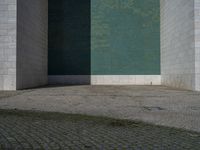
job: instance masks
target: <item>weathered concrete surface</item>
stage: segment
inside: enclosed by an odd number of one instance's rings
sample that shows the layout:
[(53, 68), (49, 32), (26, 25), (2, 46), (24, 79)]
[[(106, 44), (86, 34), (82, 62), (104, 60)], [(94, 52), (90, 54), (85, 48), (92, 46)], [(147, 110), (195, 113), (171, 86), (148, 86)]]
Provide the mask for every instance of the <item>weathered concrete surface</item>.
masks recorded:
[(13, 90), (25, 88), (35, 87), (47, 84), (47, 73), (48, 75), (47, 67), (48, 31), (48, 0), (0, 0), (0, 90)]
[(17, 26), (16, 25), (17, 20), (16, 19), (16, 0), (0, 0), (0, 90), (16, 90), (16, 33), (17, 35), (16, 30)]
[(195, 45), (195, 35), (196, 30), (194, 25), (195, 23), (194, 13), (197, 9), (198, 4), (194, 3), (194, 0), (161, 0), (160, 14), (161, 18), (161, 67), (162, 85), (165, 85), (185, 89), (195, 90), (199, 90), (197, 86), (196, 76), (198, 75), (196, 71), (200, 68), (196, 59), (196, 55), (199, 56), (196, 52)]
[[(160, 125), (164, 125), (168, 126), (188, 129), (200, 132), (200, 93), (188, 91), (172, 89), (167, 87), (159, 86), (68, 86), (64, 87), (50, 87), (23, 91), (14, 96), (10, 97), (4, 97), (0, 99), (0, 109), (11, 109), (34, 110), (69, 113), (76, 114), (83, 114), (99, 116), (105, 116), (123, 119), (139, 120), (148, 122)], [(0, 93), (3, 94), (4, 92)]]
[(48, 0), (18, 0), (17, 3), (17, 74), (16, 89), (23, 89), (33, 87), (37, 87), (42, 85), (46, 85), (48, 81), (48, 59), (47, 61), (48, 55)]

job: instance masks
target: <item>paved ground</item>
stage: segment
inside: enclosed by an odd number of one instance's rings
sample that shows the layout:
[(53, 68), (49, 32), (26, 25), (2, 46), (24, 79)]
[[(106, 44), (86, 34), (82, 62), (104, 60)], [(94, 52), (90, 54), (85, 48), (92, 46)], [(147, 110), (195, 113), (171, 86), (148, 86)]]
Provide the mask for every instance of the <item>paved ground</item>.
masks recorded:
[(0, 110), (0, 149), (16, 149), (20, 150), (27, 149), (46, 149), (85, 150), (89, 149), (94, 150), (164, 150), (199, 150), (200, 144), (200, 133), (193, 132), (158, 126), (146, 124), (141, 122), (134, 122), (123, 120), (117, 120), (108, 118), (79, 115), (71, 115), (56, 113), (45, 113), (21, 111), (10, 111)]
[(12, 109), (31, 110), (35, 110), (57, 112), (62, 112), (70, 114), (84, 114), (96, 116), (104, 116), (122, 119), (139, 120), (152, 123), (159, 125), (163, 125), (173, 127), (183, 128), (191, 130), (200, 132), (200, 92), (195, 92), (180, 90), (173, 89), (161, 86), (67, 86), (65, 87), (51, 87), (15, 92), (11, 92), (11, 94), (3, 92), (0, 92), (0, 109)]

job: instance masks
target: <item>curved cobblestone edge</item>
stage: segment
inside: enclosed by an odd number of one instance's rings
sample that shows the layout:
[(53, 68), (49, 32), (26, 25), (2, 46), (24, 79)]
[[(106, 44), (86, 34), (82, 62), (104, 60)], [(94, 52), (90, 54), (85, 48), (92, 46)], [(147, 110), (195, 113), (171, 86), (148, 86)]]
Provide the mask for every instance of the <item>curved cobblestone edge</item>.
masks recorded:
[(200, 145), (200, 133), (188, 131), (181, 129), (172, 128), (154, 125), (136, 121), (122, 120), (103, 117), (99, 117), (83, 115), (64, 114), (60, 113), (38, 112), (29, 111), (9, 110), (0, 110), (0, 149), (97, 149), (101, 150), (114, 149), (152, 149), (182, 149), (180, 150), (189, 149), (199, 149)]

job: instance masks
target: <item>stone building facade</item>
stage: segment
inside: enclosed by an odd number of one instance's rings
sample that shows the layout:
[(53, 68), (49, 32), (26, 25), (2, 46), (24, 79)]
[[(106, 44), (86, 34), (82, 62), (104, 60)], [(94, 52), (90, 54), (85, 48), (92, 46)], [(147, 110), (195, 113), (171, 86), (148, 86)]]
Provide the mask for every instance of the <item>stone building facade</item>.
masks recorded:
[(0, 0), (0, 90), (17, 90), (41, 86), (49, 84), (82, 84), (105, 85), (165, 85), (179, 88), (200, 91), (200, 0), (151, 0), (147, 1), (135, 0), (75, 0)]

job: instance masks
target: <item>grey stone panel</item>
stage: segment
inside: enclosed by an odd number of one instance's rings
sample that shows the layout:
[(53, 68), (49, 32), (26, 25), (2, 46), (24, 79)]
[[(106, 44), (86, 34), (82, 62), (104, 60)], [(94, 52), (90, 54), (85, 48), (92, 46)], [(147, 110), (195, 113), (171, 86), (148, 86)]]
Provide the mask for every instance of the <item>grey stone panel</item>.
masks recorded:
[(47, 72), (47, 59), (48, 49), (47, 51), (48, 42), (47, 44), (48, 38), (48, 0), (18, 0), (17, 6), (17, 14), (18, 12), (17, 21), (17, 89), (21, 89), (35, 87), (47, 84), (48, 80)]
[(194, 0), (161, 0), (161, 66), (162, 84), (179, 88), (187, 89), (192, 90), (196, 90), (195, 81), (196, 74), (195, 69), (195, 63), (194, 30)]
[(196, 90), (200, 91), (200, 0), (195, 0), (195, 6), (194, 4), (195, 8), (194, 7), (195, 11), (195, 71), (196, 75), (195, 80), (195, 86)]
[(16, 90), (16, 0), (0, 0), (0, 90)]

